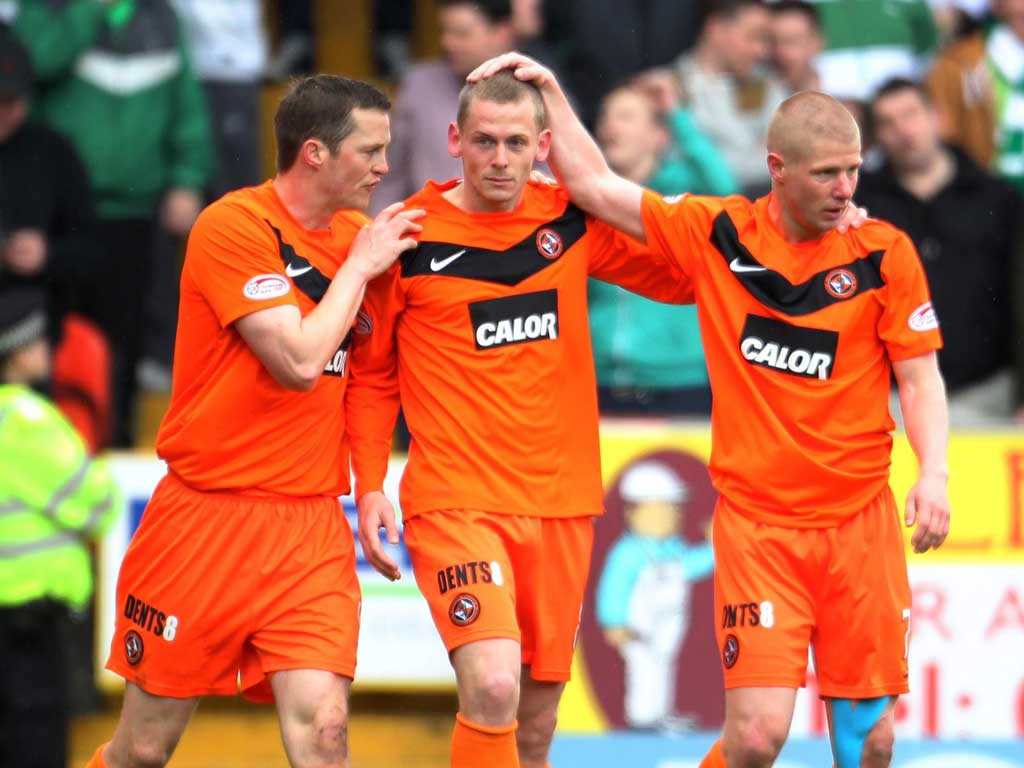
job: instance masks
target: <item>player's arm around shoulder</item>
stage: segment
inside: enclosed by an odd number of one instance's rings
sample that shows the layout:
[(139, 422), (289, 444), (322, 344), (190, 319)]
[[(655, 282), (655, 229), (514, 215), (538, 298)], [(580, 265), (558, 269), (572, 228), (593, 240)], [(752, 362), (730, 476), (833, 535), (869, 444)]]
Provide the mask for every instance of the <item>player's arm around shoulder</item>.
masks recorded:
[(296, 304), (285, 304), (254, 312), (239, 319), (235, 325), (244, 340), (279, 384), (293, 391), (310, 391), (319, 380), (324, 367), (352, 326), (369, 281), (389, 268), (401, 253), (414, 247), (417, 243), (411, 236), (422, 230), (417, 221), (423, 214), (422, 210), (403, 211), (400, 203), (383, 210), (371, 224), (363, 227), (353, 242), (347, 257), (317, 306), (304, 317)]

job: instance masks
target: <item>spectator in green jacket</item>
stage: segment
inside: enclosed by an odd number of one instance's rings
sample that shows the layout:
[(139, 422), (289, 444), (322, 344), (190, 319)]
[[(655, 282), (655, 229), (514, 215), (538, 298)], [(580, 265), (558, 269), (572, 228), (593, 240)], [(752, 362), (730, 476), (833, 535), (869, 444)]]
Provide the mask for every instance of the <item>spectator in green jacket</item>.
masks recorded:
[(178, 20), (168, 0), (70, 0), (60, 4), (44, 0), (20, 0), (12, 28), (32, 57), (39, 90), (35, 106), (42, 120), (68, 137), (85, 163), (95, 193), (100, 237), (106, 253), (101, 268), (97, 270), (86, 310), (107, 333), (113, 351), (114, 445), (129, 446), (134, 440), (135, 371), (141, 352), (145, 304), (152, 284), (164, 291), (155, 302), (173, 316), (177, 302), (172, 288), (178, 284), (177, 270), (167, 268), (176, 257), (174, 248), (156, 248), (162, 231), (178, 237), (186, 235), (201, 208), (201, 191), (212, 169), (212, 143), (201, 89), (193, 73)]
[[(601, 410), (605, 414), (709, 415), (711, 398), (695, 307), (659, 304), (607, 283), (591, 280), (588, 292), (589, 314)], [(596, 129), (597, 137), (611, 168), (622, 176), (664, 194), (695, 193), (723, 195), (738, 191), (738, 184), (723, 157), (695, 125), (688, 111), (681, 106), (678, 87), (671, 73), (651, 71), (635, 82), (613, 89), (602, 102)]]
[(119, 506), (119, 495), (105, 462), (90, 458), (79, 435), (60, 413), (37, 392), (50, 373), (44, 294), (37, 288), (5, 288), (0, 291), (0, 468), (0, 620), (0, 658), (4, 659), (0, 693), (0, 766), (66, 766), (69, 715), (68, 654), (64, 644), (71, 612), (84, 612), (93, 593), (92, 564), (87, 543), (111, 524)]

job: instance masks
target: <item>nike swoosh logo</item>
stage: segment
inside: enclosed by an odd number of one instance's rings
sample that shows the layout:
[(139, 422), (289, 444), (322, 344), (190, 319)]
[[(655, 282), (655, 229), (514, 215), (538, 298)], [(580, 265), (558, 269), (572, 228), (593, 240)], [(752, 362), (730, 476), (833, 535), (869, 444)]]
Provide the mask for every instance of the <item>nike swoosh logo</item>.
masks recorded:
[(435, 272), (440, 271), (463, 255), (467, 251), (463, 249), (442, 260), (438, 261), (435, 257), (430, 261), (430, 269)]
[(767, 271), (767, 267), (742, 264), (738, 257), (732, 260), (729, 265), (730, 269), (735, 273), (754, 272), (762, 272)]
[(308, 272), (314, 268), (311, 265), (303, 268), (298, 269), (294, 268), (292, 264), (290, 263), (286, 265), (286, 275), (291, 278), (299, 276)]

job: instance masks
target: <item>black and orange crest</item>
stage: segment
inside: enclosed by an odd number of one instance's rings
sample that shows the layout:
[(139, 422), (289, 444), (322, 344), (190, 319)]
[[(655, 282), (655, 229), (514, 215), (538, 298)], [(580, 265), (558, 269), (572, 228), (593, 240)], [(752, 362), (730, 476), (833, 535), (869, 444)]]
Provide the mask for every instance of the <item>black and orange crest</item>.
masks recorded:
[(844, 299), (851, 297), (855, 294), (857, 287), (857, 280), (854, 274), (850, 270), (843, 268), (839, 268), (829, 272), (825, 279), (825, 287), (829, 294), (835, 298)]
[(563, 250), (563, 245), (561, 237), (552, 229), (546, 228), (539, 231), (536, 240), (538, 249), (542, 256), (548, 259), (555, 259), (560, 256)]
[(478, 618), (480, 611), (479, 603), (476, 598), (469, 594), (464, 593), (456, 597), (451, 604), (449, 610), (449, 617), (453, 624), (457, 626), (466, 626), (472, 623)]
[(726, 669), (731, 669), (736, 663), (739, 657), (740, 649), (738, 638), (732, 634), (727, 635), (723, 644), (722, 655), (723, 663)]
[(125, 635), (124, 644), (125, 642), (125, 651), (126, 659), (130, 665), (135, 666), (141, 661), (144, 653), (144, 643), (141, 634), (134, 630), (129, 630)]

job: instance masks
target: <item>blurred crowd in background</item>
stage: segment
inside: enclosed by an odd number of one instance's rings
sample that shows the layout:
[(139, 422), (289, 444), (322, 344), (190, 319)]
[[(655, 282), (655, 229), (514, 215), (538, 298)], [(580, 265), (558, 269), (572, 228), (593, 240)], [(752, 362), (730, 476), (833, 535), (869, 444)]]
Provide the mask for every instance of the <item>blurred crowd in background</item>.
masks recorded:
[[(772, 110), (795, 90), (818, 89), (842, 99), (861, 123), (866, 153), (856, 202), (907, 231), (921, 253), (946, 342), (940, 356), (955, 426), (990, 426), (1024, 421), (1022, 332), (1021, 199), (1024, 183), (1024, 0), (557, 0), (365, 0), (374, 81), (395, 95), (388, 175), (374, 194), (373, 211), (412, 194), (427, 180), (459, 176), (460, 164), (447, 154), (445, 136), (465, 74), (491, 56), (513, 48), (529, 53), (556, 71), (616, 172), (665, 194), (762, 195), (769, 190), (764, 138)], [(268, 174), (264, 94), (322, 62), (317, 24), (339, 0), (4, 0), (0, 5), (0, 301), (36, 302), (46, 313), (53, 372), (32, 384), (59, 403), (94, 449), (139, 446), (139, 392), (167, 392), (170, 385), (183, 242), (202, 206), (231, 189), (258, 183)], [(706, 417), (712, 404), (694, 308), (660, 305), (595, 280), (588, 297), (603, 414)], [(433, 15), (436, 58), (414, 57), (413, 25), (425, 12)]]

